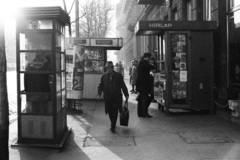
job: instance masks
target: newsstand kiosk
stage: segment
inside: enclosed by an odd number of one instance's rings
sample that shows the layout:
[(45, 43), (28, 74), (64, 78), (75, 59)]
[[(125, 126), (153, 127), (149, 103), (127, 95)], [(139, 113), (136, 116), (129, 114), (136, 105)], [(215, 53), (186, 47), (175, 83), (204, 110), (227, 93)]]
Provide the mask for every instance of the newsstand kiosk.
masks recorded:
[(154, 88), (155, 98), (158, 102), (161, 109), (168, 113), (170, 109), (204, 110), (214, 111), (212, 95), (213, 85), (213, 43), (212, 32), (217, 28), (216, 22), (210, 21), (139, 21), (136, 26), (135, 31), (136, 35), (153, 35), (158, 36), (158, 56), (157, 58), (159, 63), (158, 68), (161, 73), (156, 73), (154, 81)]
[(67, 113), (66, 103), (65, 60), (65, 25), (70, 25), (70, 18), (66, 12), (59, 7), (34, 7), (32, 8), (23, 8), (21, 11), (21, 15), (17, 22), (16, 40), (17, 44), (17, 83), (18, 129), (18, 139), (12, 146), (28, 145), (35, 146), (44, 146), (57, 148), (62, 146), (71, 130), (67, 126), (67, 121), (66, 117)]
[(123, 45), (123, 38), (74, 38), (73, 43), (68, 45), (70, 46), (67, 51), (67, 59), (73, 59), (69, 61), (71, 62), (67, 62), (67, 100), (92, 99), (96, 99), (97, 92), (97, 88), (100, 82), (101, 75), (106, 71), (105, 66), (107, 59), (107, 50), (120, 50)]

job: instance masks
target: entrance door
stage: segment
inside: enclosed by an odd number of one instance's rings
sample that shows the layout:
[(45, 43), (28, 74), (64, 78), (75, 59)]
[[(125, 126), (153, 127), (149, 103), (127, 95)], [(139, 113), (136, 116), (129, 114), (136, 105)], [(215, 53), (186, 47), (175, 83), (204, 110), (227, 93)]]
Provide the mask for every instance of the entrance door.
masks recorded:
[(176, 109), (180, 109), (189, 108), (190, 99), (189, 84), (190, 86), (189, 77), (189, 67), (188, 58), (190, 54), (190, 45), (189, 38), (190, 32), (167, 31), (165, 34), (166, 40), (166, 73), (167, 87), (167, 91), (166, 89), (167, 95), (166, 104), (165, 108), (168, 113), (169, 108)]

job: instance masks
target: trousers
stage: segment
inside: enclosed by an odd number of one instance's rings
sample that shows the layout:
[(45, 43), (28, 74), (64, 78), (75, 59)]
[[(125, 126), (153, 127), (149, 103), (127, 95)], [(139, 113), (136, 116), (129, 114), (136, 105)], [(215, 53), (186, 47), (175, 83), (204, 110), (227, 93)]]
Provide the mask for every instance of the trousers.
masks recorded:
[(111, 96), (111, 97), (108, 102), (109, 106), (108, 107), (108, 112), (109, 118), (111, 122), (111, 128), (114, 129), (115, 129), (117, 120), (118, 118), (118, 113), (119, 109), (117, 104), (116, 103), (114, 96)]
[(151, 100), (152, 98), (146, 93), (140, 93), (140, 95), (138, 101), (138, 108), (137, 113), (138, 111), (138, 116), (144, 116), (142, 117), (149, 115), (148, 111), (149, 105), (150, 105), (152, 100)]

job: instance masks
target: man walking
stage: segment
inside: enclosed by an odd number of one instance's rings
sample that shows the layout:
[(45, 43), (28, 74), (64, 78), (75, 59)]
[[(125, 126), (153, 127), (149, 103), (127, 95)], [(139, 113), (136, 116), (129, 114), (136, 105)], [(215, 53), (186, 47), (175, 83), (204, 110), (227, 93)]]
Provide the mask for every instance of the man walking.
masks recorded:
[(106, 114), (108, 114), (111, 122), (111, 126), (110, 130), (114, 133), (115, 133), (116, 124), (118, 116), (118, 110), (121, 114), (122, 108), (122, 102), (123, 100), (122, 95), (122, 91), (127, 101), (129, 97), (128, 90), (124, 81), (121, 73), (116, 72), (113, 70), (114, 66), (112, 61), (108, 61), (105, 67), (107, 67), (107, 72), (106, 72), (102, 75), (101, 80), (98, 87), (98, 98), (100, 99), (102, 92), (104, 93), (105, 111)]
[(148, 113), (148, 108), (152, 100), (151, 97), (152, 93), (152, 89), (153, 85), (151, 79), (150, 71), (155, 68), (153, 65), (149, 64), (149, 61), (152, 55), (149, 53), (144, 53), (143, 57), (140, 61), (137, 68), (137, 75), (138, 73), (136, 84), (136, 89), (140, 94), (138, 100), (138, 116), (140, 117), (149, 118), (153, 117)]

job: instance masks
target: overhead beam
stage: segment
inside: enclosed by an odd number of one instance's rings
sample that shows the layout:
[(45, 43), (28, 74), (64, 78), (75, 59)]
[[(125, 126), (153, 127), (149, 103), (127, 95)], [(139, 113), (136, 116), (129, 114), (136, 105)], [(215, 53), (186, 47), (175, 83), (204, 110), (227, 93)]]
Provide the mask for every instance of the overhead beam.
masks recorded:
[(161, 5), (166, 1), (164, 0), (138, 0), (137, 3), (138, 4), (152, 4)]

